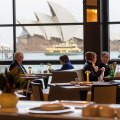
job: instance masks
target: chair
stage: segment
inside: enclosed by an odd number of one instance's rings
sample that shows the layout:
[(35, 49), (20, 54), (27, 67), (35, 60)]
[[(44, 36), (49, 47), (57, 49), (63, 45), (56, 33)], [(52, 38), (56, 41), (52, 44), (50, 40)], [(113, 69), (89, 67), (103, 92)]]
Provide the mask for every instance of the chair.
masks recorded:
[(76, 80), (74, 79), (78, 77), (76, 72), (74, 71), (54, 71), (53, 74), (52, 78), (51, 83), (64, 83), (69, 82), (74, 80)]
[[(80, 100), (79, 91), (74, 93), (73, 91), (71, 94), (71, 91), (63, 91), (65, 90), (55, 86), (50, 86), (50, 89), (48, 99), (48, 100), (52, 101), (50, 100), (57, 100), (55, 99), (60, 100)], [(74, 81), (76, 77), (77, 78), (78, 77), (76, 72), (72, 70), (73, 71), (69, 70), (71, 71), (66, 70), (68, 71), (54, 71), (53, 74), (52, 78), (51, 83), (66, 83), (72, 81)]]
[(49, 101), (60, 100), (68, 100), (79, 101), (80, 99), (79, 90), (72, 90), (68, 91), (70, 90), (65, 90), (65, 89), (58, 86), (50, 86), (50, 91), (49, 92), (48, 99)]
[(79, 80), (84, 81), (83, 69), (79, 69), (74, 71), (76, 72), (79, 79)]
[(105, 104), (111, 104), (115, 103), (113, 104), (117, 103), (117, 98), (118, 84), (110, 84), (108, 85), (93, 85), (92, 88), (92, 92), (91, 99), (93, 102)]
[(32, 100), (40, 101), (44, 101), (44, 98), (42, 88), (42, 84), (40, 83), (31, 82), (32, 88)]

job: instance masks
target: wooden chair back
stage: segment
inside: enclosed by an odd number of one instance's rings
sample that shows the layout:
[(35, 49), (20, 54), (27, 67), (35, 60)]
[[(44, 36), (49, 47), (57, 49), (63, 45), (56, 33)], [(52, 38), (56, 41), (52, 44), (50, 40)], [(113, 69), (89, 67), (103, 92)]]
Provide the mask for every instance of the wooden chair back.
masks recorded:
[(78, 77), (76, 72), (74, 71), (54, 71), (53, 74), (52, 78), (51, 83), (64, 83), (72, 81), (74, 81), (76, 77), (77, 78)]
[(117, 103), (117, 95), (118, 85), (116, 84), (113, 84), (109, 85), (93, 85), (92, 88), (92, 95), (91, 100), (96, 103), (105, 104), (113, 104)]

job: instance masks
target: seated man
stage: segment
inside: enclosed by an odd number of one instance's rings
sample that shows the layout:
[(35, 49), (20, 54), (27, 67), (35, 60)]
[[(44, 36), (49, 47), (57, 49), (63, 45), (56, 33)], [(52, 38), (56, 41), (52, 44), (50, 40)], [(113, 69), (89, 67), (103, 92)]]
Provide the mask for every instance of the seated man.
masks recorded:
[(13, 68), (14, 69), (17, 68), (20, 73), (21, 71), (21, 74), (27, 74), (27, 71), (26, 70), (22, 64), (23, 60), (24, 57), (22, 52), (16, 52), (14, 55), (14, 60), (10, 65), (9, 71), (10, 70), (11, 72)]
[[(14, 75), (17, 77), (21, 77), (21, 75), (23, 75), (27, 74), (27, 72), (23, 65), (22, 66), (23, 59), (24, 57), (22, 52), (16, 52), (14, 55), (14, 59), (12, 63), (10, 64), (9, 71)], [(26, 94), (27, 86), (27, 81), (26, 84), (24, 88), (23, 89), (23, 94)], [(22, 80), (22, 79), (21, 78), (21, 80)]]
[(52, 70), (54, 69), (49, 69), (49, 72), (58, 71), (67, 70), (74, 69), (74, 67), (71, 63), (68, 56), (66, 55), (61, 55), (59, 58), (60, 62), (62, 66), (60, 69)]
[(102, 51), (101, 58), (101, 62), (99, 66), (99, 68), (100, 70), (103, 66), (105, 69), (104, 76), (108, 76), (110, 73), (110, 67), (112, 66), (115, 71), (116, 67), (116, 62), (115, 62), (111, 64), (109, 64), (109, 59), (110, 57), (108, 52), (104, 51), (103, 53)]
[(56, 71), (60, 71), (65, 70), (74, 69), (74, 68), (70, 61), (68, 56), (67, 55), (63, 55), (59, 57), (60, 62), (62, 66), (60, 69), (54, 70)]
[[(9, 69), (11, 73), (17, 77), (21, 77), (21, 73), (23, 75), (27, 74), (27, 72), (25, 68), (22, 64), (23, 60), (24, 57), (22, 52), (16, 52), (14, 55), (14, 61), (10, 64), (10, 68)], [(29, 82), (26, 80), (27, 81), (25, 87), (23, 89), (23, 94), (27, 95), (28, 99), (30, 99), (31, 91), (32, 93), (30, 81)], [(42, 81), (40, 80), (35, 80), (32, 82), (36, 82), (37, 83), (38, 82), (42, 84)]]

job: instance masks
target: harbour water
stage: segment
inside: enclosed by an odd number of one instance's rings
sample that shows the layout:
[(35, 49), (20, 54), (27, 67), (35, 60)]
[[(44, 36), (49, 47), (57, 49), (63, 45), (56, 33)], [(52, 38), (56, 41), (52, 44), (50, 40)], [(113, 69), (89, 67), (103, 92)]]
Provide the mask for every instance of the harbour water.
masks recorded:
[[(59, 60), (59, 56), (53, 56), (55, 55), (51, 56), (46, 55), (43, 53), (24, 53), (24, 60)], [(69, 56), (70, 60), (78, 60), (83, 59), (83, 54), (79, 54), (81, 55), (73, 55)], [(110, 55), (110, 59), (120, 59), (120, 58), (117, 57), (120, 55), (120, 52), (116, 52), (118, 51), (114, 52), (111, 52)], [(35, 73), (40, 71), (40, 69), (41, 63), (37, 64), (39, 65), (31, 65), (33, 72), (35, 72)], [(0, 68), (0, 73), (2, 70), (3, 72), (5, 67), (9, 67), (9, 65), (5, 66), (7, 65), (1, 65)], [(52, 66), (53, 69), (57, 69), (61, 67), (61, 65), (52, 65)], [(6, 60), (4, 54), (0, 54), (0, 60)], [(83, 65), (74, 65), (75, 69), (78, 69), (83, 67)], [(44, 70), (48, 69), (47, 68), (47, 64), (42, 65), (44, 66)], [(25, 68), (28, 69), (29, 65), (25, 65)], [(8, 54), (8, 56), (10, 56), (13, 54)], [(11, 59), (10, 59), (8, 60), (13, 60)]]
[[(59, 60), (59, 55), (46, 55), (43, 53), (24, 53), (24, 60)], [(83, 53), (82, 53), (78, 55), (69, 55), (70, 60), (82, 60), (83, 58)], [(9, 60), (12, 59), (12, 53), (8, 53), (7, 58), (6, 59), (6, 55), (4, 53), (0, 53), (0, 60), (4, 60), (9, 59)], [(116, 52), (118, 51), (114, 52), (110, 52), (110, 59), (118, 59), (118, 57), (120, 54), (120, 52)]]

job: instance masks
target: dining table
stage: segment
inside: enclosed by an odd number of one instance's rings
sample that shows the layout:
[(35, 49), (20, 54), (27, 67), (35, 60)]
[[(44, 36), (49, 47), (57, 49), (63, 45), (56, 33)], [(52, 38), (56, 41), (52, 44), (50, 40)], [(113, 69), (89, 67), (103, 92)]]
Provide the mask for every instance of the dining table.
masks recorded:
[[(71, 82), (67, 83), (51, 83), (49, 84), (50, 88), (50, 93), (49, 91), (50, 96), (50, 100), (52, 99), (53, 101), (53, 98), (57, 98), (64, 99), (64, 98), (66, 99), (70, 99), (74, 100), (74, 99), (78, 100), (78, 99), (82, 101), (83, 101), (87, 99), (87, 95), (88, 91), (91, 91), (92, 89), (92, 85), (106, 85), (115, 84), (117, 83), (105, 82), (95, 82), (95, 81), (88, 84), (76, 85), (69, 83)], [(71, 95), (66, 98), (66, 95), (70, 93)], [(52, 91), (54, 92), (54, 96), (53, 93), (50, 94), (51, 90)], [(79, 97), (80, 98), (76, 97), (78, 94), (79, 92)], [(120, 88), (120, 84), (118, 84), (118, 88)], [(62, 98), (58, 97), (61, 95), (62, 95)], [(56, 92), (59, 92), (59, 96), (57, 95), (58, 93)], [(74, 96), (74, 98), (70, 97), (73, 96)], [(65, 97), (63, 98), (63, 94)]]
[[(22, 101), (20, 99), (16, 107), (0, 108), (0, 120), (111, 120), (114, 118), (91, 117), (84, 117), (82, 114), (82, 109), (88, 105), (93, 103), (85, 101), (57, 101), (58, 102), (62, 103), (64, 105), (64, 109), (63, 110), (47, 111), (42, 111), (40, 108), (41, 105), (46, 104), (52, 104), (56, 101), (47, 102), (49, 101)], [(120, 108), (120, 105), (113, 104), (113, 108), (114, 107)]]
[(114, 76), (112, 79), (110, 76), (106, 76), (102, 79), (107, 82), (108, 82), (112, 80), (120, 80), (120, 76)]
[(26, 76), (21, 76), (21, 78), (29, 81), (30, 84), (30, 81), (37, 79), (43, 79), (43, 81), (45, 88), (46, 89), (48, 85), (48, 81), (50, 76), (52, 76), (52, 73), (49, 72), (45, 73), (40, 73), (28, 74), (24, 75)]

